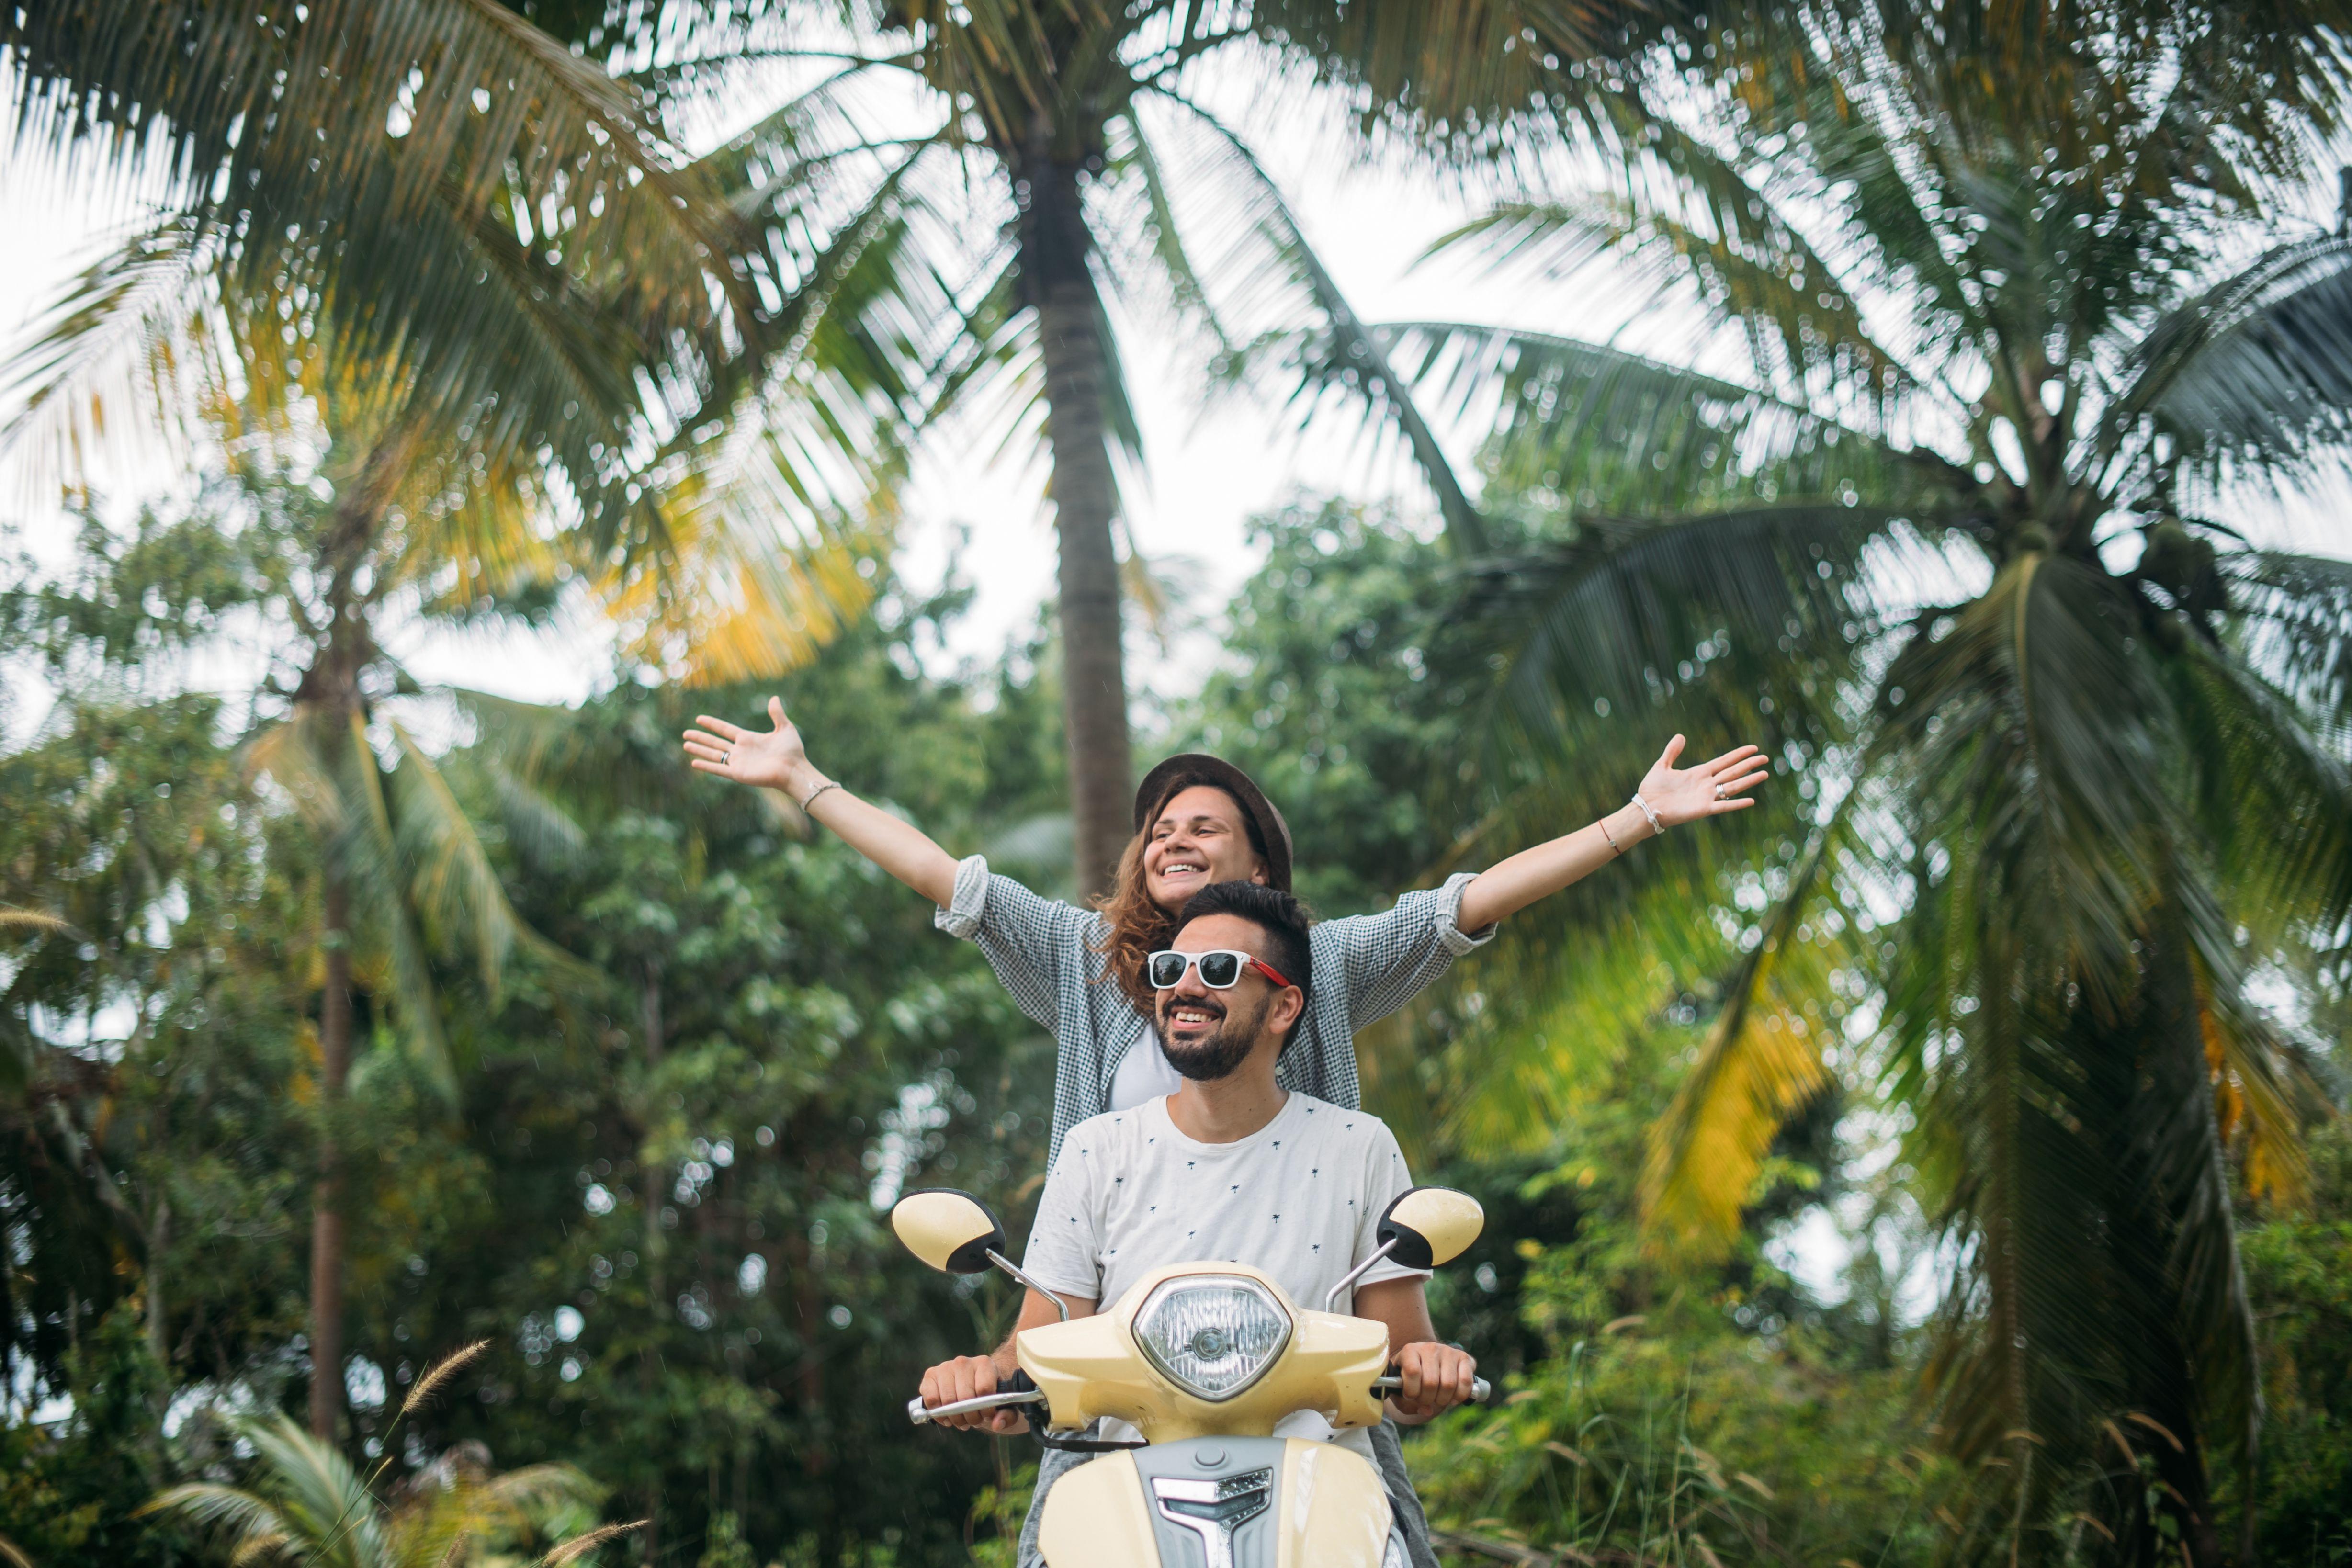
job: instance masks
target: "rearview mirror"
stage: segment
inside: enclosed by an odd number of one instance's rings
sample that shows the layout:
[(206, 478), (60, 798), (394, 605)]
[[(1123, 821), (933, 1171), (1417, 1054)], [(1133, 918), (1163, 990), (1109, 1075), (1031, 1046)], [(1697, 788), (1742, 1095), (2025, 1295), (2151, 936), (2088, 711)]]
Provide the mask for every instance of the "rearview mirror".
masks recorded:
[(936, 1270), (960, 1275), (982, 1272), (992, 1266), (989, 1252), (1003, 1253), (1007, 1244), (1000, 1221), (985, 1205), (967, 1192), (945, 1188), (919, 1190), (903, 1196), (890, 1212), (890, 1226), (901, 1243), (919, 1260)]
[(1412, 1269), (1433, 1269), (1454, 1260), (1475, 1241), (1483, 1229), (1483, 1209), (1474, 1197), (1451, 1188), (1415, 1186), (1392, 1201), (1379, 1223), (1377, 1237), (1381, 1243), (1394, 1242), (1388, 1255), (1391, 1260)]

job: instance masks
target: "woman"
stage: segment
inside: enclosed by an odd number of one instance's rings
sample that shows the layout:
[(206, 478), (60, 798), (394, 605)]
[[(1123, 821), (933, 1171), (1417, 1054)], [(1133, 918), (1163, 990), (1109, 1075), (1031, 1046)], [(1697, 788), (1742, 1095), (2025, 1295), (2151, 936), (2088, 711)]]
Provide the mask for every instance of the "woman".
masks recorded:
[[(992, 873), (980, 855), (958, 862), (916, 827), (859, 799), (814, 768), (779, 699), (770, 699), (772, 730), (763, 734), (703, 715), (683, 738), (693, 768), (740, 782), (785, 790), (809, 815), (936, 906), (939, 927), (976, 942), (1024, 1012), (1055, 1035), (1057, 1046), (1051, 1161), (1069, 1126), (1108, 1110), (1124, 1109), (1175, 1090), (1177, 1079), (1150, 1028), (1151, 994), (1140, 973), (1146, 955), (1165, 944), (1185, 901), (1202, 887), (1233, 879), (1291, 888), (1292, 841), (1281, 814), (1238, 767), (1200, 753), (1170, 758), (1148, 774), (1136, 796), (1135, 836), (1122, 855), (1112, 892), (1097, 912), (1041, 897), (1016, 881)], [(1280, 1065), (1284, 1085), (1350, 1108), (1360, 1103), (1353, 1034), (1393, 1011), (1444, 972), (1454, 958), (1490, 939), (1500, 919), (1578, 881), (1637, 841), (1667, 827), (1752, 806), (1748, 791), (1769, 776), (1759, 747), (1744, 746), (1687, 770), (1674, 768), (1685, 742), (1675, 735), (1626, 807), (1579, 831), (1520, 852), (1479, 873), (1456, 873), (1439, 889), (1407, 892), (1385, 913), (1322, 922), (1312, 929), (1311, 1009)]]

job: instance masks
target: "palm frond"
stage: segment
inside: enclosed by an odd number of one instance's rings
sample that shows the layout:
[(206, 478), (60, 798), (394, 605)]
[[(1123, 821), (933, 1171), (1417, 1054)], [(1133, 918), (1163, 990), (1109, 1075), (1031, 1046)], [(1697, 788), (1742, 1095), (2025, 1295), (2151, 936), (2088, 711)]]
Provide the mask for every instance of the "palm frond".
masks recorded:
[(2184, 804), (2195, 814), (2200, 841), (2253, 907), (2305, 912), (2324, 927), (2352, 915), (2352, 769), (2317, 712), (2227, 653), (2200, 641), (2189, 647), (2173, 683), (2172, 706), (2199, 765)]
[(1543, 752), (1557, 748), (1586, 709), (1643, 711), (1672, 692), (1685, 665), (1694, 672), (1727, 654), (1747, 661), (1759, 675), (1758, 695), (1778, 694), (1782, 706), (1831, 701), (1827, 689), (1810, 700), (1765, 672), (1801, 645), (1810, 655), (1833, 646), (1842, 653), (1868, 629), (1856, 587), (1873, 546), (1894, 539), (1897, 518), (1874, 507), (1798, 503), (1648, 521), (1589, 520), (1571, 538), (1480, 566), (1464, 613), (1510, 663), (1503, 696), (1515, 731)]
[[(1497, 5), (1462, 0), (1388, 0), (1337, 6), (1308, 0), (1276, 0), (1248, 8), (1249, 32), (1339, 85), (1371, 110), (1367, 119), (1402, 132), (1410, 143), (1470, 157), (1512, 158), (1549, 147), (1570, 126), (1603, 136), (1622, 122), (1610, 99), (1622, 94), (1644, 54), (1662, 40), (1706, 33), (1706, 16), (1685, 5), (1562, 4), (1556, 0), (1505, 0)], [(1202, 32), (1213, 28), (1214, 8), (1205, 8)], [(1178, 48), (1170, 65), (1179, 65), (1193, 52)]]
[(1433, 254), (1472, 247), (1497, 265), (1528, 263), (1554, 277), (1572, 277), (1606, 255), (1632, 264), (1636, 276), (1664, 286), (1689, 279), (1697, 283), (1698, 303), (1709, 315), (1745, 331), (1759, 382), (1785, 388), (1792, 394), (1853, 394), (1866, 408), (1904, 389), (1909, 378), (1902, 359), (1877, 340), (1864, 319), (1859, 303), (1837, 269), (1730, 167), (1706, 160), (1694, 145), (1683, 163), (1709, 165), (1730, 192), (1714, 192), (1715, 204), (1693, 213), (1612, 195), (1570, 202), (1501, 202), (1432, 244)]
[(401, 875), (400, 832), (389, 800), (383, 772), (367, 736), (362, 715), (350, 714), (342, 771), (351, 805), (347, 830), (331, 849), (373, 906), (364, 924), (380, 936), (391, 954), (394, 1010), (414, 1062), (426, 1081), (446, 1096), (455, 1097), (457, 1079), (440, 1017), (426, 942), (418, 928), (406, 879)]
[(1900, 447), (1769, 393), (1609, 346), (1519, 330), (1414, 321), (1381, 329), (1406, 377), (1460, 422), (1493, 430), (1485, 461), (1495, 491), (1550, 509), (1631, 516), (1717, 509), (1744, 501), (1812, 498), (1864, 501), (1926, 519), (1939, 510), (1953, 471), (1937, 456)]
[(207, 1484), (176, 1487), (158, 1496), (145, 1511), (176, 1514), (204, 1528), (234, 1531), (240, 1542), (275, 1536), (287, 1543), (281, 1550), (320, 1568), (390, 1568), (381, 1509), (362, 1479), (332, 1446), (310, 1436), (281, 1413), (236, 1422), (238, 1434), (253, 1445), (259, 1468), (252, 1490)]
[(2242, 622), (2241, 639), (2249, 663), (2320, 725), (2340, 729), (2352, 724), (2352, 564), (2338, 559), (2278, 551), (2233, 551), (2221, 557), (2217, 564), (2231, 588), (2232, 608)]
[(205, 390), (221, 383), (217, 340), (209, 333), (204, 280), (216, 258), (217, 244), (200, 235), (190, 219), (175, 217), (131, 236), (66, 284), (46, 308), (35, 316), (0, 369), (0, 406), (10, 410), (8, 424), (0, 433), (0, 452), (24, 446), (34, 453), (34, 474), (82, 474), (147, 423), (146, 410), (160, 410), (165, 445), (184, 449), (194, 436), (190, 419)]
[(1303, 330), (1294, 325), (1272, 329), (1234, 357), (1229, 375), (1281, 350), (1296, 380), (1291, 402), (1307, 413), (1333, 395), (1360, 402), (1374, 417), (1392, 422), (1439, 505), (1449, 533), (1466, 555), (1481, 554), (1486, 547), (1486, 528), (1404, 380), (1392, 370), (1381, 338), (1359, 317), (1299, 227), (1285, 198), (1244, 140), (1211, 111), (1177, 93), (1153, 93), (1150, 98), (1180, 107), (1209, 134), (1215, 158), (1241, 185), (1247, 235), (1270, 258), (1254, 287), (1262, 290), (1277, 284), (1301, 301), (1286, 312), (1292, 321), (1306, 314), (1316, 323)]
[(2132, 351), (2129, 380), (2106, 417), (2103, 445), (2113, 452), (2145, 427), (2176, 444), (2171, 462), (2217, 480), (2226, 469), (2278, 484), (2311, 476), (2326, 464), (2341, 464), (2352, 434), (2352, 241), (2326, 236), (2282, 245), (2160, 319)]
[(458, 800), (442, 768), (396, 721), (390, 727), (402, 765), (395, 776), (395, 821), (410, 900), (428, 923), (443, 930), (464, 930), (484, 987), (495, 996), (501, 985), (504, 968), (519, 943), (529, 941), (530, 934), (511, 906), (471, 814)]
[(1668, 1110), (1653, 1130), (1641, 1190), (1644, 1218), (1668, 1239), (1706, 1251), (1720, 1249), (1736, 1238), (1765, 1155), (1784, 1124), (1832, 1082), (1823, 1061), (1823, 1019), (1809, 1002), (1827, 993), (1826, 977), (1839, 957), (1835, 946), (1799, 937), (1800, 927), (1816, 910), (1818, 889), (1843, 822), (1835, 818), (1819, 831), (1791, 876), (1789, 889), (1755, 933), (1755, 945), (1734, 969), (1725, 987), (1723, 1009)]
[(0, 21), (0, 41), (15, 60), (14, 137), (20, 150), (47, 152), (71, 172), (91, 165), (161, 172), (198, 232), (232, 240), (232, 274), (249, 287), (287, 273), (318, 278), (340, 265), (367, 268), (371, 288), (344, 290), (334, 329), (350, 351), (419, 369), (464, 347), (436, 328), (467, 277), (403, 240), (410, 226), (438, 204), (467, 216), (499, 207), (543, 247), (628, 257), (647, 298), (661, 296), (677, 325), (706, 318), (714, 285), (737, 328), (754, 329), (750, 283), (714, 263), (735, 249), (732, 225), (622, 86), (505, 7), (481, 0), (408, 0), (396, 5), (273, 3), (233, 16), (196, 3), (25, 5)]

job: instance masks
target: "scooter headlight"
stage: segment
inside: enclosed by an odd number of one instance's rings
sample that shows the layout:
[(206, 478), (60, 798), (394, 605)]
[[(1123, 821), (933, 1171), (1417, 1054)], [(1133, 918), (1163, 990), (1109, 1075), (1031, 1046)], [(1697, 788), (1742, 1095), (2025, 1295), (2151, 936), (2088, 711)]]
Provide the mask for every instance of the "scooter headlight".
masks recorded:
[(1135, 1337), (1148, 1360), (1161, 1373), (1199, 1398), (1217, 1403), (1239, 1395), (1258, 1379), (1282, 1354), (1292, 1330), (1291, 1318), (1269, 1290), (1254, 1280), (1240, 1276), (1191, 1275), (1170, 1280), (1153, 1291), (1133, 1319)]

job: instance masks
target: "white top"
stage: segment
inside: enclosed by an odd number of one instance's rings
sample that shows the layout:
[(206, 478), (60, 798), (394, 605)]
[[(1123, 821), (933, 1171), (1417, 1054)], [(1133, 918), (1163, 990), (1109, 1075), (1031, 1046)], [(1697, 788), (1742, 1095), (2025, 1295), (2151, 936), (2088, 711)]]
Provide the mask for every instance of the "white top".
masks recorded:
[[(1072, 1128), (1044, 1188), (1023, 1267), (1040, 1282), (1061, 1293), (1095, 1300), (1108, 1311), (1146, 1273), (1166, 1265), (1199, 1261), (1244, 1262), (1271, 1275), (1304, 1310), (1322, 1310), (1325, 1293), (1376, 1247), (1377, 1222), (1391, 1202), (1412, 1185), (1394, 1136), (1378, 1118), (1293, 1091), (1276, 1117), (1253, 1135), (1229, 1144), (1203, 1144), (1184, 1136), (1169, 1118), (1165, 1096), (1088, 1119)], [(1333, 1431), (1318, 1413), (1302, 1412), (1283, 1421), (1276, 1435), (1328, 1439)], [(1364, 1282), (1427, 1275), (1384, 1260), (1365, 1273)], [(1342, 1439), (1370, 1458), (1369, 1437), (1358, 1429)], [(1106, 1422), (1106, 1435), (1116, 1439), (1129, 1435), (1123, 1423)], [(1352, 1298), (1344, 1294), (1332, 1310), (1351, 1311)]]
[(1157, 1029), (1147, 1029), (1141, 1039), (1132, 1043), (1120, 1059), (1111, 1081), (1107, 1109), (1113, 1112), (1129, 1111), (1150, 1101), (1179, 1092), (1184, 1081), (1166, 1057)]

